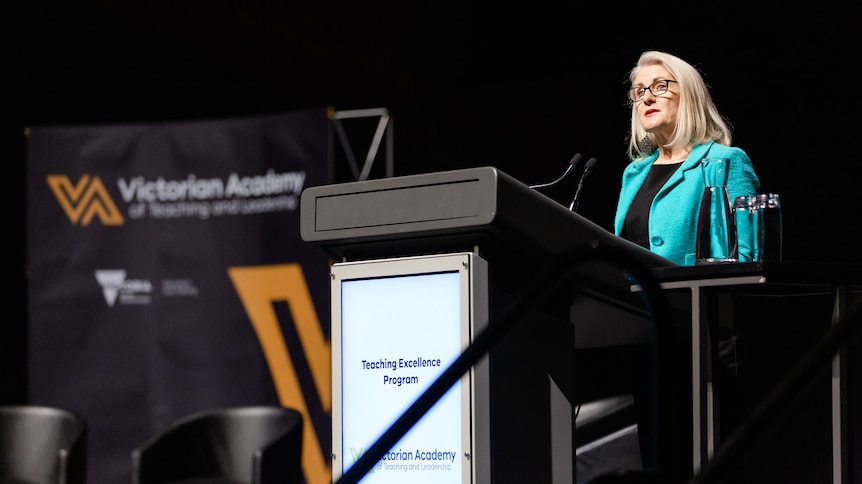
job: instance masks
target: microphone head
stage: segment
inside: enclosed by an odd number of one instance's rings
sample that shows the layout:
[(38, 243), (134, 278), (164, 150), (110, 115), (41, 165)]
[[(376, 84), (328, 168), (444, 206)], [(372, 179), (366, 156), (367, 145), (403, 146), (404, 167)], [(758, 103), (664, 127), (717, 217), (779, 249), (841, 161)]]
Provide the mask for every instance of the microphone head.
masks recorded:
[(566, 168), (564, 172), (560, 177), (555, 180), (551, 182), (529, 185), (528, 188), (533, 189), (538, 189), (550, 187), (556, 185), (568, 176), (574, 170), (576, 166), (579, 162), (582, 157), (581, 153), (576, 153), (570, 161)]
[(595, 157), (591, 157), (586, 163), (585, 166), (585, 170), (589, 170), (592, 169), (597, 162), (597, 160)]

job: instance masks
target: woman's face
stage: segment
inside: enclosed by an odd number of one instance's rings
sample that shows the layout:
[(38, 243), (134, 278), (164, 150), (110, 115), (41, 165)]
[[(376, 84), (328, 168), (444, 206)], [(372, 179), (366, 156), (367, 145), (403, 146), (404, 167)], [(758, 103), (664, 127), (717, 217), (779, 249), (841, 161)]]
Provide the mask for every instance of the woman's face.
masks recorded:
[[(679, 102), (679, 86), (664, 67), (657, 65), (651, 65), (642, 68), (635, 78), (633, 88), (649, 88), (644, 90), (642, 98), (634, 105), (642, 125), (647, 132), (654, 134), (662, 140), (669, 139), (675, 127)], [(666, 92), (657, 95), (653, 91), (660, 90), (662, 86), (666, 86)], [(659, 82), (661, 81), (675, 81), (673, 82)]]

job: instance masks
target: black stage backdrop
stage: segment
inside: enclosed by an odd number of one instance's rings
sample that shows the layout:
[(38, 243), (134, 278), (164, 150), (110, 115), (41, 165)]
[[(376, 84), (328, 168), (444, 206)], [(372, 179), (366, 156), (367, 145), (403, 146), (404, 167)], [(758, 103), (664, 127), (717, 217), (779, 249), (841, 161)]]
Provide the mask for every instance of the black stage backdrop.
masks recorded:
[(331, 395), (327, 259), (299, 237), (299, 196), (304, 187), (327, 183), (328, 118), (325, 108), (256, 118), (192, 122), (78, 127), (34, 127), (29, 135), (28, 194), (29, 403), (60, 406), (81, 413), (89, 422), (89, 482), (96, 484), (122, 483), (130, 479), (131, 451), (167, 423), (198, 410), (227, 406), (279, 404), (300, 410), (305, 418), (304, 469), (311, 483), (328, 479)]

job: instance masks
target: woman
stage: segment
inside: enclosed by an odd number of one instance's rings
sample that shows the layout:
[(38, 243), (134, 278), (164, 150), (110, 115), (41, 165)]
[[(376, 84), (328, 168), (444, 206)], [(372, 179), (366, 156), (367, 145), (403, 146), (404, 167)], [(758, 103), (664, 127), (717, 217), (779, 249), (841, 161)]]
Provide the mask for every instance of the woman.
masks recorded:
[[(742, 149), (732, 146), (731, 131), (718, 111), (698, 70), (678, 57), (659, 51), (643, 52), (628, 76), (632, 86), (627, 94), (632, 108), (628, 152), (631, 162), (625, 169), (614, 222), (615, 233), (644, 247), (680, 265), (695, 265), (696, 231), (701, 200), (705, 187), (699, 161), (704, 157), (729, 159), (727, 190), (732, 201), (738, 196), (759, 193), (760, 184), (749, 157)], [(749, 247), (740, 247), (741, 257), (747, 256)]]
[[(645, 51), (629, 73), (630, 88), (627, 93), (631, 108), (631, 125), (628, 142), (629, 163), (624, 170), (614, 223), (615, 233), (680, 265), (695, 265), (697, 227), (702, 197), (706, 189), (700, 162), (705, 157), (729, 159), (727, 189), (731, 200), (738, 196), (759, 193), (760, 184), (749, 157), (741, 148), (733, 147), (730, 129), (718, 111), (698, 70), (678, 57), (660, 51)], [(671, 317), (672, 341), (664, 350), (671, 355), (671, 374), (662, 376), (673, 383), (670, 397), (662, 401), (676, 418), (671, 429), (666, 429), (664, 439), (668, 439), (663, 470), (670, 482), (684, 482), (692, 476), (691, 412), (690, 317), (689, 308), (673, 308)], [(619, 348), (614, 355), (617, 359), (626, 356), (636, 362), (626, 382), (632, 386), (638, 417), (638, 434), (641, 441), (641, 454), (645, 464), (652, 461), (652, 438), (655, 434), (651, 418), (653, 412), (649, 348)], [(730, 350), (714, 371), (715, 382), (723, 404), (732, 407), (734, 398), (735, 372), (738, 354)], [(735, 349), (736, 340), (721, 329), (715, 336), (721, 354), (728, 349)], [(740, 247), (740, 257), (748, 257), (751, 248)]]

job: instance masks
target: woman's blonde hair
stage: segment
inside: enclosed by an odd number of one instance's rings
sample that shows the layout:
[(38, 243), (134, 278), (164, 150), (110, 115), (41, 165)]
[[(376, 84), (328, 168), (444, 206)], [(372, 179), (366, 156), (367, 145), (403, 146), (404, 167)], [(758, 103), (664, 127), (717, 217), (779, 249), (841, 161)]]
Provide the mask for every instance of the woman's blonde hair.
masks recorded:
[[(658, 51), (646, 51), (641, 54), (635, 66), (629, 73), (629, 81), (631, 85), (642, 68), (659, 64), (667, 70), (679, 89), (679, 105), (676, 126), (672, 136), (665, 146), (675, 148), (683, 148), (711, 141), (730, 146), (732, 141), (731, 130), (717, 109), (700, 72), (687, 62), (673, 55)], [(657, 146), (657, 139), (646, 132), (640, 122), (635, 105), (632, 103), (631, 116), (631, 128), (628, 143), (628, 155), (632, 160), (644, 158), (653, 152)], [(647, 136), (651, 141), (652, 149), (642, 151), (638, 146), (638, 142)]]

